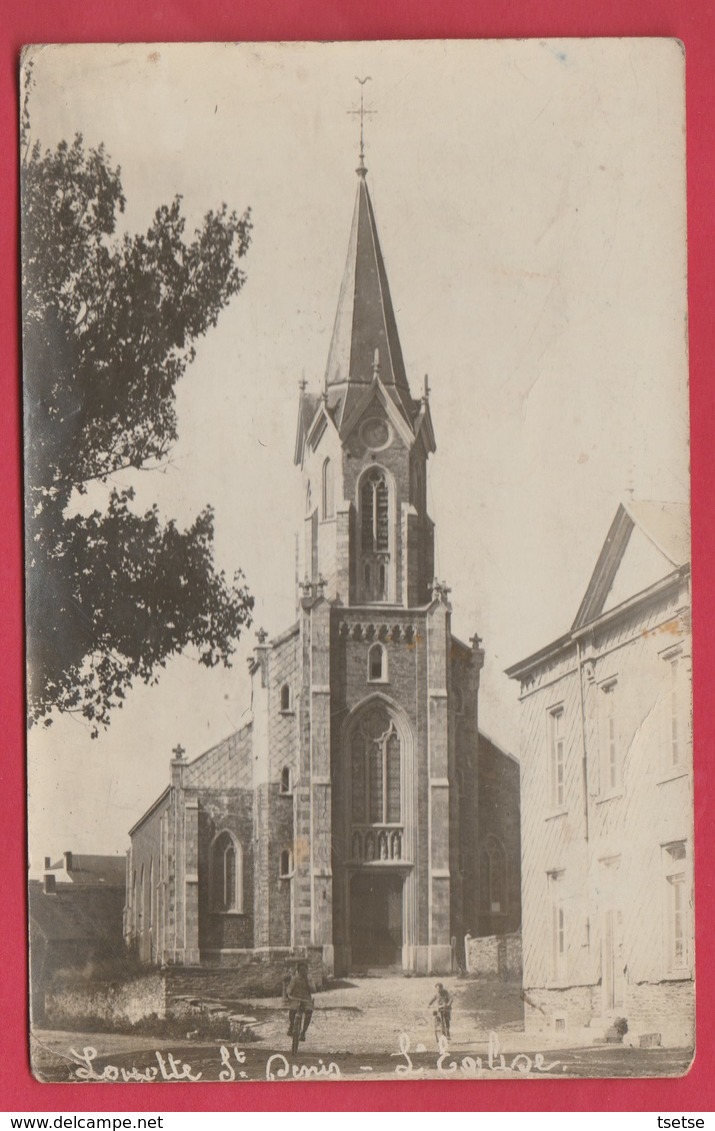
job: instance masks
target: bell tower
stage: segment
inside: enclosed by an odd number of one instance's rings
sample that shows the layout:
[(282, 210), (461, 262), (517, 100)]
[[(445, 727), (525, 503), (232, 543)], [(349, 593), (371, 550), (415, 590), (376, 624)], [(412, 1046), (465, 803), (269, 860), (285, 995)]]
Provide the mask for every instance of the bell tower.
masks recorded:
[(426, 466), (435, 448), (427, 378), (421, 396), (414, 397), (408, 381), (371, 197), (361, 141), (356, 197), (346, 259), (326, 367), (319, 393), (301, 383), (295, 461), (302, 473), (304, 505), (299, 605), (300, 704), (299, 715), (300, 755), (295, 788), (297, 841), (295, 942), (322, 946), (324, 964), (338, 972), (389, 968), (424, 973), (449, 971), (454, 960), (454, 939), (464, 937), (465, 914), (472, 921), (477, 866), (472, 843), (477, 800), (476, 751), (478, 684), (483, 652), (452, 637), (449, 589), (434, 577), (434, 525), (427, 511)]
[(295, 461), (303, 471), (305, 506), (301, 575), (311, 582), (325, 581), (325, 597), (346, 606), (391, 605), (411, 607), (427, 604), (434, 572), (434, 534), (426, 503), (426, 464), (435, 447), (426, 377), (423, 396), (415, 400), (408, 384), (384, 262), (361, 151), (357, 191), (346, 262), (321, 394), (310, 393), (305, 382), (301, 386)]

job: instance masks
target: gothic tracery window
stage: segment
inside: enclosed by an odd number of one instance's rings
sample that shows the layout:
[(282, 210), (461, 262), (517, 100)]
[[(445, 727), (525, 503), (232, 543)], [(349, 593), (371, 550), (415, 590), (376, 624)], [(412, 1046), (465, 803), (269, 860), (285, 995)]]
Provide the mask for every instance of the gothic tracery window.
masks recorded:
[(422, 514), (424, 508), (425, 486), (425, 465), (417, 460), (412, 464), (412, 502), (419, 514)]
[(365, 476), (360, 487), (360, 518), (363, 596), (367, 601), (383, 601), (388, 599), (388, 582), (390, 555), (390, 506), (389, 489), (385, 472), (378, 467), (372, 467)]
[(217, 836), (212, 845), (211, 852), (211, 902), (212, 910), (223, 913), (241, 912), (243, 896), (242, 853), (241, 846), (229, 831), (223, 831)]
[(362, 535), (362, 550), (385, 551), (389, 550), (389, 494), (384, 472), (376, 467), (369, 471), (363, 482), (361, 491)]
[[(401, 743), (394, 724), (385, 709), (375, 708), (363, 717), (353, 732), (350, 745), (351, 769), (352, 825), (400, 825), (402, 818), (401, 785)], [(399, 858), (401, 842), (391, 841), (386, 836), (376, 841), (365, 840), (367, 858)], [(374, 849), (369, 857), (371, 843)]]

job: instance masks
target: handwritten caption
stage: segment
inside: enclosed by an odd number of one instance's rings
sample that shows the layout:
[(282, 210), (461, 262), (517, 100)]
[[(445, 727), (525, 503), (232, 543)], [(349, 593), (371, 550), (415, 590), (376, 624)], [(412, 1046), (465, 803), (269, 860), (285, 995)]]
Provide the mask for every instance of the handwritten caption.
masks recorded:
[[(80, 1081), (105, 1082), (197, 1082), (203, 1079), (215, 1079), (215, 1068), (219, 1069), (217, 1079), (225, 1083), (260, 1078), (249, 1074), (246, 1062), (246, 1052), (237, 1046), (221, 1045), (218, 1051), (219, 1058), (213, 1071), (194, 1070), (192, 1065), (172, 1053), (156, 1051), (152, 1054), (155, 1061), (141, 1068), (94, 1063), (105, 1058), (93, 1046), (85, 1046), (80, 1053), (71, 1047), (69, 1054), (74, 1063), (73, 1076)], [(450, 1054), (448, 1040), (440, 1034), (435, 1063), (415, 1067), (413, 1056), (425, 1049), (417, 1045), (413, 1052), (410, 1035), (402, 1031), (398, 1038), (398, 1051), (388, 1054), (399, 1061), (391, 1071), (399, 1077), (434, 1076), (440, 1077), (461, 1076), (476, 1077), (502, 1071), (521, 1076), (567, 1070), (559, 1061), (546, 1062), (544, 1054), (538, 1052), (530, 1056), (523, 1052), (503, 1054), (498, 1033), (490, 1031), (486, 1055)], [(294, 1063), (284, 1053), (271, 1053), (259, 1069), (259, 1075), (268, 1080), (324, 1078), (340, 1079), (344, 1074), (336, 1060)], [(372, 1065), (360, 1065), (359, 1072), (375, 1071)]]

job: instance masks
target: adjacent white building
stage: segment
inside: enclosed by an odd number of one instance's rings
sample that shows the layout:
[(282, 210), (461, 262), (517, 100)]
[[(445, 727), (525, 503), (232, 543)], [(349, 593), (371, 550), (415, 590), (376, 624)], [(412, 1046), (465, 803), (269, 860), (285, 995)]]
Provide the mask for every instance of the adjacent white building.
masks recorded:
[(691, 1044), (694, 1028), (690, 574), (688, 509), (675, 504), (633, 501), (619, 507), (573, 625), (561, 638), (507, 670), (520, 683), (523, 948), (526, 1030), (592, 1028), (596, 1037), (617, 1018), (626, 1018), (630, 1038), (659, 1033), (663, 1043)]

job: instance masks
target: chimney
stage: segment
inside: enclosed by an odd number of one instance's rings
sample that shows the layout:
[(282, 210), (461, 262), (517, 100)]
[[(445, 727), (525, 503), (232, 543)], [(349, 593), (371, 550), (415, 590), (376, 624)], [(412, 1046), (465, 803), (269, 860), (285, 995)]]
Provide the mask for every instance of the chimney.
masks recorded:
[(56, 889), (56, 876), (52, 873), (46, 873), (44, 876), (44, 893), (47, 894), (55, 893)]
[(51, 859), (49, 856), (45, 856), (44, 861), (44, 866), (45, 870), (49, 870), (51, 867)]
[(69, 873), (72, 869), (73, 864), (72, 857), (72, 851), (65, 851), (63, 855), (64, 855), (64, 862), (65, 870)]

